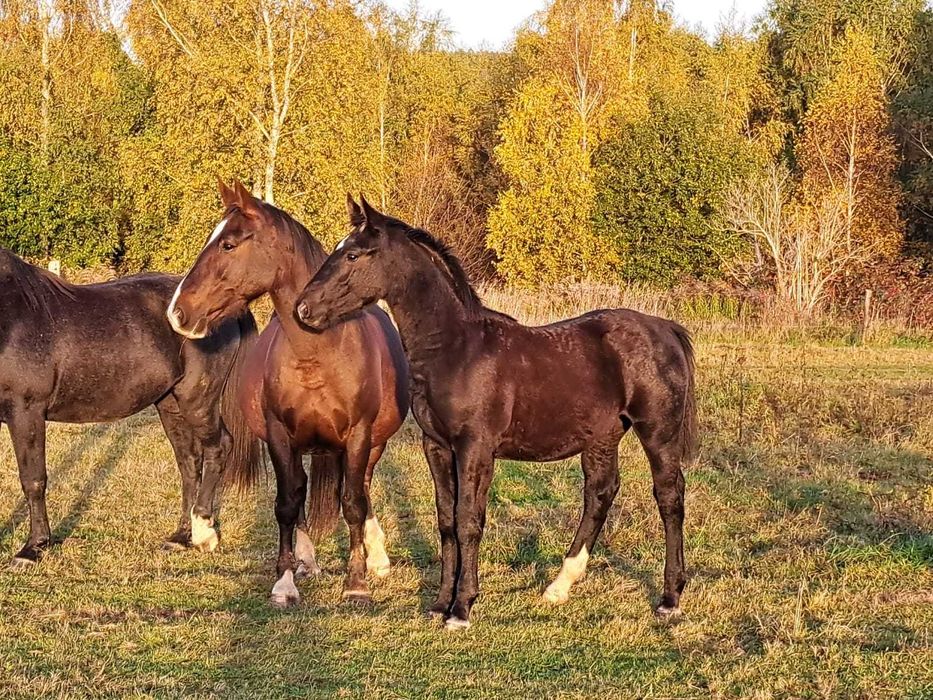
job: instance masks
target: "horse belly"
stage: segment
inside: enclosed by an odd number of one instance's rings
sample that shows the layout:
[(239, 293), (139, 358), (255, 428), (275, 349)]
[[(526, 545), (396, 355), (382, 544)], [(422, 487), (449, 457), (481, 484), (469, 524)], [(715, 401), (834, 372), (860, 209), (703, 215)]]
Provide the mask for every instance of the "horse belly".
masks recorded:
[(585, 391), (585, 382), (580, 381), (575, 391), (549, 391), (529, 396), (520, 391), (512, 411), (512, 419), (500, 447), (501, 457), (531, 461), (551, 461), (568, 458), (585, 450), (587, 446), (621, 430), (618, 399), (607, 386), (592, 387)]
[(136, 344), (132, 351), (117, 353), (111, 348), (97, 352), (89, 349), (79, 356), (71, 355), (61, 361), (56, 371), (57, 379), (47, 412), (47, 420), (80, 423), (110, 421), (130, 416), (153, 404), (169, 392), (180, 374), (180, 368), (172, 366), (165, 353), (154, 347), (142, 346)]

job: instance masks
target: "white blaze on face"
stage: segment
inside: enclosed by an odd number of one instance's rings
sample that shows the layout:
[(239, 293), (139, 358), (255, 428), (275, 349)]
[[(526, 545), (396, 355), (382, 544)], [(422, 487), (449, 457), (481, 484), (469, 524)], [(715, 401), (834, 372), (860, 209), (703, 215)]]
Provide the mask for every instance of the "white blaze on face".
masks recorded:
[(229, 220), (229, 216), (221, 220), (215, 228), (212, 233), (205, 246), (205, 248), (216, 240), (220, 236)]
[(351, 234), (350, 234), (338, 243), (334, 251), (338, 251), (343, 249), (352, 234), (352, 231)]
[(566, 602), (569, 598), (569, 589), (582, 577), (585, 572), (589, 556), (586, 546), (584, 545), (576, 556), (565, 558), (557, 578), (548, 586), (543, 595), (544, 599), (550, 603), (558, 604)]
[(367, 553), (366, 565), (368, 571), (378, 577), (384, 577), (389, 573), (391, 564), (385, 548), (385, 535), (378, 522), (377, 518), (373, 516), (366, 519), (364, 530), (364, 542)]
[[(176, 304), (187, 276), (186, 274), (179, 283), (174, 293), (166, 312), (170, 324), (174, 331), (189, 338), (195, 339), (204, 337), (206, 333), (193, 333), (184, 329), (179, 325), (174, 313)], [(218, 223), (204, 247), (205, 248), (216, 240), (222, 233), (231, 216), (227, 216)]]

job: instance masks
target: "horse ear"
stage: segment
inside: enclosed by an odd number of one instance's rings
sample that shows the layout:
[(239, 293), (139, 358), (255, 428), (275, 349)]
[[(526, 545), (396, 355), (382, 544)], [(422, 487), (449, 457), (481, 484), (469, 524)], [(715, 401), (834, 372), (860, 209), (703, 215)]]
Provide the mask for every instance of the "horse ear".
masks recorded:
[(250, 191), (238, 180), (234, 181), (235, 198), (235, 202), (242, 211), (246, 212), (256, 208), (256, 200)]
[(361, 193), (360, 198), (363, 215), (366, 221), (370, 226), (377, 227), (383, 222), (385, 218), (383, 214), (370, 205)]
[(217, 182), (219, 191), (224, 207), (227, 208), (236, 202), (236, 195), (234, 191), (226, 185), (220, 177), (218, 177)]
[(348, 192), (346, 204), (351, 226), (358, 227), (362, 225), (367, 221), (363, 211)]

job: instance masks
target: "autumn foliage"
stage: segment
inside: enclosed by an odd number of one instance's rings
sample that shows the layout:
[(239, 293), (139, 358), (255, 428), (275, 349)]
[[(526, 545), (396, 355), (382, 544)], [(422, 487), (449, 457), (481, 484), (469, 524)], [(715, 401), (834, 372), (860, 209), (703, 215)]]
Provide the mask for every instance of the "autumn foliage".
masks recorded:
[(709, 37), (685, 27), (657, 0), (554, 0), (519, 29), (512, 44), (500, 51), (458, 51), (442, 16), (347, 0), (133, 0), (89, 3), (77, 0), (12, 0), (0, 4), (0, 244), (39, 261), (60, 257), (67, 266), (110, 266), (123, 273), (147, 268), (182, 269), (190, 262), (218, 217), (215, 178), (241, 178), (257, 193), (294, 213), (328, 245), (345, 235), (345, 192), (362, 192), (390, 211), (452, 242), (474, 274), (530, 287), (568, 282), (641, 283), (662, 286), (714, 279), (771, 290), (800, 310), (811, 311), (853, 292), (866, 269), (881, 265), (926, 275), (933, 204), (933, 16), (922, 0), (773, 0), (753, 26), (727, 20)]

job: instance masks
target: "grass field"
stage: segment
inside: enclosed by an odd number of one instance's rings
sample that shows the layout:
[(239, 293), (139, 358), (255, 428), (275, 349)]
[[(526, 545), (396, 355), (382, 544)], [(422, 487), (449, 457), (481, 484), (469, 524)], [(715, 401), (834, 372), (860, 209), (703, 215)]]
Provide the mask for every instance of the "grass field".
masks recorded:
[[(646, 463), (633, 435), (624, 440), (621, 457), (622, 487), (586, 577), (560, 609), (542, 605), (539, 594), (557, 570), (579, 516), (581, 477), (577, 460), (543, 465), (499, 462), (481, 564), (483, 590), (470, 631), (451, 635), (421, 616), (439, 577), (432, 488), (413, 424), (397, 436), (377, 472), (373, 493), (395, 567), (388, 579), (374, 583), (375, 608), (362, 611), (339, 602), (346, 547), (345, 529), (321, 547), (322, 576), (301, 584), (301, 607), (280, 613), (266, 603), (273, 580), (275, 542), (271, 482), (250, 496), (227, 496), (222, 518), (224, 544), (215, 555), (161, 552), (157, 544), (173, 527), (180, 490), (170, 450), (152, 411), (115, 425), (50, 427), (50, 513), (61, 544), (36, 569), (22, 574), (0, 569), (0, 697), (372, 697), (931, 698), (933, 690), (933, 349), (926, 347), (862, 347), (734, 342), (701, 335), (697, 343), (702, 446), (699, 462), (687, 475), (686, 550), (690, 575), (679, 623), (658, 623), (650, 613), (660, 582), (664, 546)], [(25, 512), (8, 440), (0, 439), (0, 556), (9, 560), (26, 537)]]

